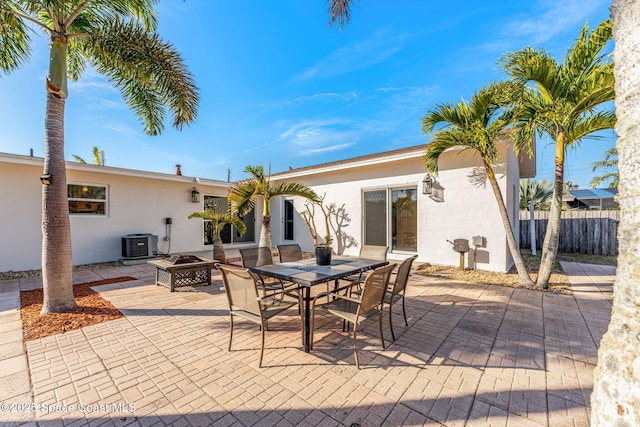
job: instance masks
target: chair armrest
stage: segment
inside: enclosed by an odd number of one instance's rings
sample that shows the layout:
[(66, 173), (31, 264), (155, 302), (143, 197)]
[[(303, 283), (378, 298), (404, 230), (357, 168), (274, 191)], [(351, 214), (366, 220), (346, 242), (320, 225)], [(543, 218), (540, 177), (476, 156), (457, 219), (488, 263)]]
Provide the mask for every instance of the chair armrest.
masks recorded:
[[(290, 288), (288, 288), (281, 291), (274, 292), (267, 295), (260, 296), (255, 300), (260, 301), (271, 299), (274, 297), (281, 295), (291, 296), (290, 293), (294, 289)], [(300, 289), (295, 287), (295, 290)]]
[(342, 299), (354, 302), (355, 303), (359, 303), (360, 301), (359, 299), (350, 297), (336, 293), (336, 292), (331, 291), (329, 292), (323, 292), (315, 296), (313, 300), (312, 301), (312, 305), (315, 305), (316, 300), (322, 297), (327, 296), (332, 296), (336, 298)]

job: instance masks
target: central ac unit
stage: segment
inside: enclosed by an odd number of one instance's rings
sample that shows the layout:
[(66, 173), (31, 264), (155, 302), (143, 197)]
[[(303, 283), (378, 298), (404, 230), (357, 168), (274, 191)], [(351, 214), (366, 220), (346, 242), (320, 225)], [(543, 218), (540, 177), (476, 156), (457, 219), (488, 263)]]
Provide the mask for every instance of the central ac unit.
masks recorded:
[(148, 234), (130, 234), (122, 237), (122, 256), (125, 258), (134, 258), (153, 257), (157, 251), (158, 236), (147, 233)]

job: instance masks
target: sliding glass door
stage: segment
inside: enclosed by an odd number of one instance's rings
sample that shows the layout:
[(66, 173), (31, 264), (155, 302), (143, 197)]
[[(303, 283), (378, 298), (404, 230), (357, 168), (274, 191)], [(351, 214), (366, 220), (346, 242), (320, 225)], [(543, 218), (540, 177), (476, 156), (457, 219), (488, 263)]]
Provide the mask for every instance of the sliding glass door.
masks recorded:
[(375, 245), (390, 246), (391, 251), (412, 252), (417, 252), (417, 188), (384, 189), (365, 191), (363, 196), (364, 206), (363, 216), (364, 220), (363, 230), (364, 234), (363, 242), (367, 245)]

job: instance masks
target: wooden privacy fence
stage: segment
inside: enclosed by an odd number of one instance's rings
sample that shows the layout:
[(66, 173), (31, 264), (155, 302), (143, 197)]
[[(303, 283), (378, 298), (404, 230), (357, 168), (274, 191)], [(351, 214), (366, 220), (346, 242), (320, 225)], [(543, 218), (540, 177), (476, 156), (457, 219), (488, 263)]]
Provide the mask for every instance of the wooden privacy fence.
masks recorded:
[[(616, 256), (618, 246), (617, 233), (620, 211), (616, 210), (584, 210), (580, 211), (563, 211), (561, 217), (561, 223), (559, 243), (559, 251), (567, 253), (580, 253), (593, 255)], [(541, 249), (546, 231), (549, 215), (549, 211), (535, 211), (535, 225), (536, 247)], [(520, 211), (520, 248), (531, 248), (530, 215), (529, 211)]]

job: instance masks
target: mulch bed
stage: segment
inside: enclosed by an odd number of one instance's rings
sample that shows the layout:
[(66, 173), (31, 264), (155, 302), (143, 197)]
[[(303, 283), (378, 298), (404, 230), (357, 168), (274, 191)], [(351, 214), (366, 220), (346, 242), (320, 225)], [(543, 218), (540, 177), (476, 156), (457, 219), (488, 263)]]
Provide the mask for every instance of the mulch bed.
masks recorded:
[(123, 317), (119, 310), (109, 302), (105, 300), (89, 287), (128, 281), (137, 279), (130, 276), (124, 276), (73, 285), (75, 299), (78, 307), (65, 313), (53, 313), (44, 315), (40, 314), (43, 304), (43, 289), (38, 289), (21, 292), (21, 316), (25, 341), (33, 340), (74, 330), (87, 326)]

